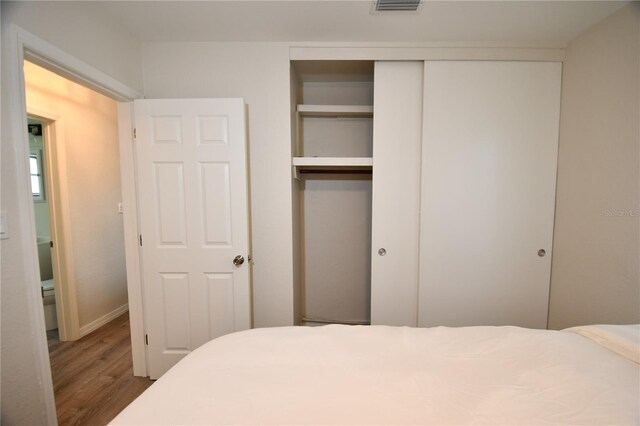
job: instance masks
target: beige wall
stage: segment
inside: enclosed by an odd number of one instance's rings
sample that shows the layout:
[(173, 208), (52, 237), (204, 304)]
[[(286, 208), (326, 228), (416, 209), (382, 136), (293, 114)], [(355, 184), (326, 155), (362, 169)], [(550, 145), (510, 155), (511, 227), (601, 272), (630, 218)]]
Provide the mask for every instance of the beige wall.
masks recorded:
[(640, 86), (640, 5), (636, 3), (625, 7), (569, 43), (564, 62), (558, 170), (556, 216), (549, 317), (549, 327), (555, 329), (594, 323), (640, 323), (640, 160), (639, 156), (640, 136)]
[(292, 325), (294, 320), (293, 305), (291, 145), (290, 115), (289, 49), (287, 44), (282, 43), (145, 43), (143, 47), (144, 90), (146, 98), (166, 98), (243, 97), (247, 105), (249, 134), (250, 178), (250, 205), (252, 233), (254, 326), (258, 327)]
[(30, 63), (26, 62), (24, 67), (27, 111), (47, 111), (59, 117), (64, 123), (63, 139), (64, 147), (58, 148), (59, 153), (65, 152), (66, 161), (66, 181), (58, 183), (67, 189), (70, 212), (72, 255), (75, 271), (74, 278), (77, 290), (78, 313), (80, 329), (126, 304), (127, 295), (122, 215), (118, 214), (117, 207), (121, 199), (117, 117), (117, 102)]
[[(18, 186), (16, 146), (12, 125), (22, 119), (13, 115), (11, 108), (19, 102), (12, 92), (14, 88), (7, 85), (10, 74), (9, 37), (10, 23), (14, 23), (46, 40), (134, 89), (141, 90), (142, 78), (140, 63), (140, 43), (125, 31), (106, 22), (101, 15), (92, 13), (90, 2), (11, 2), (1, 1), (0, 6), (1, 10), (2, 74), (1, 108), (2, 112), (0, 167), (0, 208), (7, 213), (10, 238), (0, 242), (1, 298), (1, 424), (46, 424), (48, 416), (44, 405), (48, 392), (45, 386), (51, 371), (38, 358), (40, 348), (46, 348), (46, 338), (44, 334), (44, 317), (40, 306), (33, 305), (27, 295), (29, 289), (25, 283), (31, 282), (36, 283), (39, 278), (32, 274), (32, 263), (38, 260), (25, 258), (25, 245), (30, 243), (27, 235), (23, 235), (19, 224), (29, 220), (29, 214), (18, 204)], [(32, 317), (38, 315), (42, 323), (40, 328), (35, 326)]]

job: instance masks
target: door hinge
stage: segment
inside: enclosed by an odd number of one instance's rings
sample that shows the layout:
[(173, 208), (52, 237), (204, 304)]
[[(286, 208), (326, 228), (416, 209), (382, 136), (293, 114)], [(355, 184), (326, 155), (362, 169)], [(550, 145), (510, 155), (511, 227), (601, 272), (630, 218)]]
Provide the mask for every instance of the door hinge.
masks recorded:
[(142, 246), (143, 244), (143, 239), (141, 234), (139, 234), (139, 245)]
[(136, 139), (137, 135), (136, 128), (133, 128), (133, 138)]
[(149, 342), (148, 341), (148, 334), (145, 334), (145, 343), (148, 347)]

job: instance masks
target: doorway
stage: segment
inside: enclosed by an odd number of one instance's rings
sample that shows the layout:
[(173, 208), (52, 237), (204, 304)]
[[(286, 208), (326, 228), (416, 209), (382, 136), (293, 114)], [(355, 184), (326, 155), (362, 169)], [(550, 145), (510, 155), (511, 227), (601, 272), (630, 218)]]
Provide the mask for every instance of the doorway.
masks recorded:
[[(34, 199), (34, 215), (37, 241), (51, 241), (52, 274), (42, 275), (49, 267), (41, 261), (41, 282), (54, 278), (54, 288), (61, 340), (76, 340), (105, 324), (128, 310), (124, 236), (120, 205), (121, 199), (118, 138), (117, 102), (30, 62), (24, 61), (26, 107), (33, 123), (30, 135), (29, 160), (41, 172), (31, 176), (31, 188)], [(49, 228), (45, 226), (47, 212), (49, 216)], [(40, 131), (42, 136), (34, 135)], [(46, 255), (43, 246), (41, 252)]]
[[(118, 110), (116, 101), (26, 60), (24, 66), (25, 94), (29, 140), (30, 195), (33, 199), (34, 224), (38, 256), (39, 282), (50, 353), (50, 360), (58, 418), (63, 423), (70, 412), (78, 413), (84, 410), (91, 414), (93, 405), (101, 406), (99, 398), (82, 399), (84, 384), (97, 378), (88, 376), (97, 362), (90, 357), (83, 361), (84, 348), (93, 340), (99, 342), (102, 362), (117, 350), (120, 355), (116, 370), (99, 373), (112, 377), (133, 378), (128, 313), (127, 283), (121, 198)], [(115, 324), (118, 340), (98, 337)], [(78, 356), (66, 360), (59, 357), (61, 346), (65, 354), (78, 352)], [(75, 394), (69, 395), (69, 389), (75, 389)]]
[[(134, 367), (134, 375), (146, 376), (144, 332), (142, 317), (142, 300), (139, 275), (134, 273), (137, 267), (137, 218), (134, 176), (130, 102), (143, 96), (141, 92), (117, 80), (100, 70), (17, 25), (7, 27), (9, 52), (3, 64), (3, 76), (6, 88), (3, 92), (3, 106), (6, 99), (7, 107), (3, 114), (3, 148), (14, 153), (14, 158), (3, 157), (3, 164), (9, 164), (8, 171), (14, 166), (15, 182), (8, 181), (10, 188), (15, 184), (15, 193), (2, 191), (10, 197), (6, 210), (1, 211), (2, 232), (0, 238), (12, 240), (6, 243), (12, 256), (4, 256), (3, 260), (15, 262), (15, 280), (10, 280), (7, 284), (12, 291), (23, 292), (25, 299), (17, 300), (13, 309), (3, 311), (4, 316), (18, 319), (23, 326), (18, 330), (19, 340), (25, 356), (14, 355), (6, 361), (16, 370), (9, 376), (17, 381), (21, 378), (28, 383), (40, 383), (39, 387), (29, 387), (17, 388), (7, 400), (7, 404), (18, 403), (27, 399), (34, 401), (33, 414), (22, 412), (41, 423), (56, 424), (56, 412), (42, 303), (34, 221), (33, 200), (30, 194), (27, 123), (27, 111), (25, 99), (24, 60), (38, 64), (84, 86), (92, 89), (118, 102), (119, 121), (124, 124), (120, 133), (122, 186), (125, 209), (124, 217), (126, 233), (127, 268), (132, 270), (129, 280), (129, 302), (132, 307), (130, 314)], [(30, 372), (24, 375), (25, 367)]]
[[(46, 332), (55, 332), (58, 336), (58, 325), (55, 295), (56, 281), (54, 273), (52, 254), (53, 250), (52, 234), (50, 223), (51, 219), (50, 210), (51, 188), (49, 170), (46, 166), (46, 160), (49, 156), (45, 148), (45, 131), (47, 123), (33, 116), (28, 116), (29, 158), (29, 167), (31, 190), (33, 201), (38, 261), (40, 273), (40, 289), (42, 295)], [(63, 334), (63, 340), (70, 340), (67, 336)], [(60, 286), (60, 277), (58, 277), (58, 286)]]

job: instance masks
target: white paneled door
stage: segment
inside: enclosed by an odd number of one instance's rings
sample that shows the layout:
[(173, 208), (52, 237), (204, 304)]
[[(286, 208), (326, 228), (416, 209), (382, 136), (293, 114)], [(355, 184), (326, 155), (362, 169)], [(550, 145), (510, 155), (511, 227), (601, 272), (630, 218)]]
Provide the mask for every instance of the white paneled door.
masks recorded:
[(427, 61), (425, 65), (424, 87), (420, 249), (419, 326), (510, 325), (546, 329), (554, 216), (559, 117), (561, 63), (521, 62)]
[(157, 378), (188, 353), (215, 337), (251, 327), (250, 302), (246, 151), (244, 104), (243, 99), (167, 99), (135, 101), (136, 154), (146, 332), (148, 339), (147, 355), (150, 378)]

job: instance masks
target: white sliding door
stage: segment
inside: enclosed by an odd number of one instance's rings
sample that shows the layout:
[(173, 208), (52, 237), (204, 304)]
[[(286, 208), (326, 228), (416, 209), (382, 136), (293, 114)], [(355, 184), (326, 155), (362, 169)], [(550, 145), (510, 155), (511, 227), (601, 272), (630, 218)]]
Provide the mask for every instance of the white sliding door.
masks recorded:
[(417, 326), (418, 267), (419, 257), (420, 161), (422, 124), (423, 61), (382, 61), (375, 64), (374, 89), (373, 181), (372, 198), (372, 271), (371, 294), (371, 325)]
[(419, 326), (512, 325), (546, 329), (550, 273), (556, 178), (561, 68), (561, 63), (521, 62), (426, 61), (425, 66), (421, 206), (419, 316)]
[(135, 100), (136, 155), (144, 296), (145, 326), (148, 337), (147, 359), (151, 378), (157, 378), (188, 353), (214, 337), (250, 327), (249, 265), (245, 260), (248, 256), (247, 176), (246, 172), (244, 103), (241, 99)]

